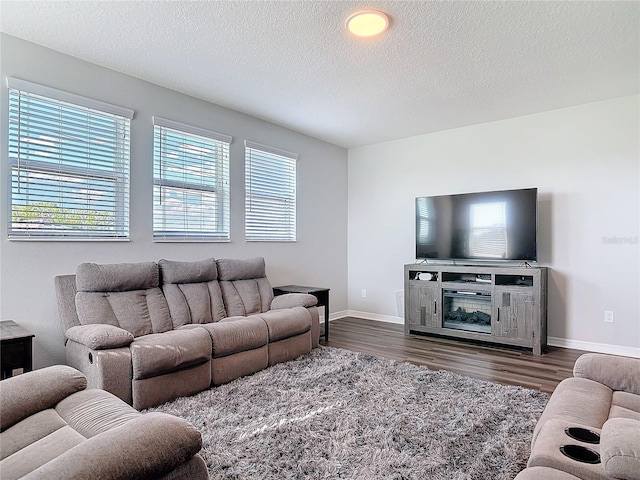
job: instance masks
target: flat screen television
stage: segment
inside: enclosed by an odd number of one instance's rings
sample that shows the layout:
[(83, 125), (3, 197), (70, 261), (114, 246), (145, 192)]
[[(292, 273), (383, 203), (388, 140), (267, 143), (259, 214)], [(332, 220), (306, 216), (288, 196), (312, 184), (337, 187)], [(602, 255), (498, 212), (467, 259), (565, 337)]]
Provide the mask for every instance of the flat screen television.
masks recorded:
[(537, 262), (537, 188), (419, 197), (415, 201), (415, 217), (416, 259), (421, 260), (457, 261), (474, 263), (479, 262)]

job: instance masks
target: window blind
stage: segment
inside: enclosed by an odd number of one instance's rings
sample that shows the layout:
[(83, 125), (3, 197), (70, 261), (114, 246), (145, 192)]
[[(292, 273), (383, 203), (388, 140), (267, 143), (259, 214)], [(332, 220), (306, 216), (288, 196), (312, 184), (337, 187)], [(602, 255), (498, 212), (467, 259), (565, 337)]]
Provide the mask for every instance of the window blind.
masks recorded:
[(59, 239), (92, 240), (127, 239), (129, 235), (129, 154), (131, 110), (13, 78), (8, 78), (9, 96), (9, 119), (8, 148), (11, 186), (9, 204), (8, 237), (17, 240)]
[(154, 116), (154, 188), (153, 233), (155, 241), (230, 241), (229, 165), (229, 146), (233, 137)]
[(247, 241), (296, 241), (296, 172), (297, 154), (288, 152), (245, 140), (245, 235)]

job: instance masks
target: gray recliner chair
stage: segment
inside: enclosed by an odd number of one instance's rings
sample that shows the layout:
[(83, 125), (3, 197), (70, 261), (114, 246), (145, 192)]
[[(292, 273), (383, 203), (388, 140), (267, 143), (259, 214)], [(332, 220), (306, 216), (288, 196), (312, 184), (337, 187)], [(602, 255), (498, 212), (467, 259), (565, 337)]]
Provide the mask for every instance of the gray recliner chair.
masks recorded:
[(574, 366), (574, 376), (563, 380), (555, 389), (534, 430), (528, 467), (517, 476), (517, 480), (535, 480), (539, 479), (562, 480), (588, 479), (593, 480), (611, 480), (615, 479), (640, 480), (640, 358), (590, 353), (579, 357)]
[(209, 478), (204, 461), (198, 454), (202, 446), (201, 435), (191, 424), (182, 419), (163, 413), (142, 414), (108, 392), (96, 389), (86, 389), (87, 381), (82, 373), (68, 366), (52, 366), (0, 381), (0, 472), (3, 480), (19, 478), (57, 480), (86, 478), (117, 479), (146, 478), (204, 480)]

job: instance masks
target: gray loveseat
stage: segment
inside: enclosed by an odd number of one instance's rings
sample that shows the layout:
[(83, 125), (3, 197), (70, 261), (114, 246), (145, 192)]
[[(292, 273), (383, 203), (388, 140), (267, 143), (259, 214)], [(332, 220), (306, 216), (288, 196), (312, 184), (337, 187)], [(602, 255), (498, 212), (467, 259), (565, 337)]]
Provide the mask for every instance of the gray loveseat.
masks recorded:
[(195, 262), (167, 261), (102, 265), (87, 263), (79, 265), (75, 274), (55, 277), (59, 314), (66, 340), (66, 362), (85, 374), (90, 387), (107, 390), (138, 409), (146, 408), (254, 373), (271, 365), (298, 357), (318, 345), (319, 322), (315, 296), (300, 294), (292, 294), (275, 297), (265, 272), (264, 258), (243, 260), (211, 258)]
[(110, 393), (96, 389), (86, 389), (86, 378), (79, 371), (67, 366), (58, 365), (26, 373), (0, 382), (0, 473), (3, 480), (22, 478), (29, 479), (123, 479), (143, 478), (203, 480), (209, 478), (204, 460), (198, 455), (202, 445), (201, 435), (191, 424), (182, 419), (162, 413), (142, 414)]
[[(615, 479), (640, 480), (640, 359), (594, 353), (583, 355), (575, 362), (574, 377), (563, 380), (554, 391), (534, 431), (528, 467), (517, 476), (517, 480), (555, 480), (596, 479), (600, 480)], [(571, 458), (562, 453), (561, 446), (565, 451)]]

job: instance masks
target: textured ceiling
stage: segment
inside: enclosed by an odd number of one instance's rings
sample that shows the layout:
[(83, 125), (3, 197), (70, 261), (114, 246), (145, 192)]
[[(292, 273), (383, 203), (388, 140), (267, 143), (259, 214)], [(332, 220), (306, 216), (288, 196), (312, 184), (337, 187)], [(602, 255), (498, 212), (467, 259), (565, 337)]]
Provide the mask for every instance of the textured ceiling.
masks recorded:
[[(124, 73), (282, 125), (343, 147), (352, 147), (638, 93), (640, 80), (639, 2), (558, 2), (300, 1), (52, 1), (0, 2), (0, 31)], [(383, 37), (365, 40), (351, 37), (343, 27), (348, 16), (358, 9), (374, 7), (389, 13), (392, 26)]]

